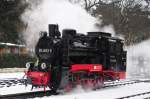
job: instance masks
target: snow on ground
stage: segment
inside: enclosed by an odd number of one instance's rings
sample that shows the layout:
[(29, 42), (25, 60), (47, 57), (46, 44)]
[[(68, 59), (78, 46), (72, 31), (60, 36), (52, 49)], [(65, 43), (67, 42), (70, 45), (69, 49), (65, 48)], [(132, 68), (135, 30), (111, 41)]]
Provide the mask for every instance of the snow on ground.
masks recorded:
[[(11, 94), (22, 93), (36, 91), (44, 91), (44, 89), (43, 88), (37, 89), (35, 89), (31, 90), (32, 86), (30, 85), (27, 86), (23, 85), (17, 85), (16, 86), (6, 87), (4, 88), (0, 88), (0, 95), (6, 95)], [(47, 89), (48, 89), (48, 88), (47, 87)]]
[[(42, 98), (33, 98), (36, 99), (85, 99), (83, 98), (88, 99), (112, 99), (125, 96), (131, 95), (139, 93), (147, 92), (150, 91), (150, 83), (146, 83), (142, 82), (144, 83), (138, 83), (136, 84), (123, 86), (110, 88), (100, 89), (95, 91), (87, 90), (83, 90), (80, 85), (71, 92), (67, 93), (65, 93), (60, 95), (54, 96), (55, 95), (51, 96), (46, 96)], [(23, 85), (19, 85), (15, 86), (2, 88), (0, 88), (0, 95), (4, 95), (9, 93), (10, 94), (17, 93), (30, 92), (31, 90), (31, 86), (24, 87), (26, 86)], [(0, 79), (17, 78), (23, 78), (21, 77), (25, 74), (23, 73), (0, 73)], [(135, 99), (141, 99), (146, 97), (145, 94), (144, 96), (136, 97), (132, 98)], [(35, 91), (39, 90), (43, 90), (43, 88), (41, 89), (32, 89)], [(149, 96), (150, 96), (150, 95), (146, 95)]]
[[(121, 97), (130, 95), (134, 94), (141, 93), (145, 92), (150, 91), (150, 83), (137, 83), (139, 84), (129, 85), (128, 85), (120, 87), (109, 88), (96, 90), (97, 91), (80, 91), (83, 89), (77, 89), (79, 90), (77, 93), (77, 90), (75, 94), (75, 92), (70, 93), (66, 93), (65, 95), (52, 96), (46, 97), (46, 96), (42, 98), (33, 98), (36, 99), (113, 99)], [(135, 97), (137, 98), (133, 98), (135, 99), (141, 99), (145, 96), (141, 96), (140, 98)]]
[[(3, 88), (0, 88), (0, 95), (12, 94), (17, 93), (31, 92), (31, 85), (26, 86), (24, 85), (19, 85), (18, 84), (15, 86), (7, 87)], [(24, 75), (24, 72), (19, 72), (17, 73), (0, 73), (0, 80), (15, 79), (22, 79)], [(42, 88), (40, 89), (32, 89), (35, 91), (40, 91), (44, 89)]]
[[(100, 89), (95, 91), (87, 90), (86, 91), (81, 88), (81, 86), (79, 86), (71, 92), (62, 94), (61, 95), (53, 96), (46, 97), (48, 96), (46, 96), (42, 98), (33, 98), (36, 99), (85, 99), (83, 98), (88, 99), (112, 99), (116, 98), (130, 95), (134, 94), (141, 93), (145, 92), (150, 91), (150, 83), (146, 83), (142, 82), (144, 83), (138, 83), (136, 84), (123, 86), (110, 88)], [(0, 95), (4, 95), (9, 93), (10, 94), (17, 93), (30, 92), (31, 90), (31, 86), (24, 87), (26, 86), (23, 85), (19, 85), (15, 86), (2, 88), (0, 88)], [(23, 78), (21, 77), (25, 74), (23, 73), (0, 73), (0, 79), (4, 79), (17, 78)], [(139, 98), (135, 97), (134, 98), (134, 99), (138, 99), (145, 98), (145, 94), (144, 96), (140, 96)], [(39, 89), (33, 89), (35, 91), (39, 90)], [(40, 89), (41, 90), (43, 90), (44, 89)], [(148, 95), (146, 96), (150, 96), (150, 95)]]
[(0, 73), (0, 80), (3, 79), (15, 79), (13, 78), (18, 79), (19, 79), (23, 77), (24, 76), (24, 72), (19, 72), (17, 73)]
[(0, 68), (0, 73), (12, 73), (19, 72), (23, 72), (27, 69), (25, 68)]

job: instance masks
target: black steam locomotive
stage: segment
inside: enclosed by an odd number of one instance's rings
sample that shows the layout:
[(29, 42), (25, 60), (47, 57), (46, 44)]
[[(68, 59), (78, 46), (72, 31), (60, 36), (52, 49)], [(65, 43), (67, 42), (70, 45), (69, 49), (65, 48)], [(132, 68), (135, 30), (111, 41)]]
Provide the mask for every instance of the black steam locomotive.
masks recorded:
[(29, 80), (30, 80), (33, 86), (44, 86), (44, 90), (47, 86), (48, 87), (53, 91), (57, 91), (58, 88), (62, 88), (66, 90), (69, 90), (79, 84), (86, 88), (89, 86), (93, 88), (101, 87), (103, 85), (104, 81), (111, 80), (116, 80), (123, 79), (125, 78), (126, 68), (126, 51), (124, 51), (123, 46), (123, 40), (113, 37), (112, 37), (110, 33), (98, 32), (88, 32), (87, 35), (81, 34), (82, 33), (77, 33), (76, 30), (72, 29), (64, 29), (62, 32), (62, 37), (58, 26), (58, 25), (53, 24), (49, 24), (49, 34), (46, 32), (42, 32), (40, 33), (41, 35), (39, 39), (35, 48), (35, 52), (37, 57), (37, 62), (34, 63), (32, 62), (27, 63), (26, 66), (29, 69), (26, 73), (28, 81)]

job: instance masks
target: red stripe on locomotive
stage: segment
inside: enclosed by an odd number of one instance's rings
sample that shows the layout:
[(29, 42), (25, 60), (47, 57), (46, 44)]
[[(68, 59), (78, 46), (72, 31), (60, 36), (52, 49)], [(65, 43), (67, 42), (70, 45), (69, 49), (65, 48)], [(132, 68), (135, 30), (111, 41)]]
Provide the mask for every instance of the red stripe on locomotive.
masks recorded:
[(83, 70), (91, 72), (102, 72), (102, 65), (100, 64), (75, 64), (71, 66), (71, 72), (74, 72)]

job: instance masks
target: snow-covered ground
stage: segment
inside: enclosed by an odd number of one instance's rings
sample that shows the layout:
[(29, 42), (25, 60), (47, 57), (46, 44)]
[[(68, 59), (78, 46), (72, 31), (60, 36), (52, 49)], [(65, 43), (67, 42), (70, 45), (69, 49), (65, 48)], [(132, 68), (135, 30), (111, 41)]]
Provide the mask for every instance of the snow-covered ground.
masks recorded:
[(5, 79), (15, 79), (13, 78), (19, 79), (23, 77), (24, 76), (24, 72), (20, 72), (16, 73), (0, 73), (0, 80)]
[(27, 69), (25, 68), (0, 68), (0, 73), (12, 73), (19, 72), (23, 72)]
[[(125, 96), (132, 95), (134, 94), (141, 93), (145, 92), (150, 91), (150, 83), (138, 83), (140, 84), (129, 85), (118, 87), (113, 88), (101, 89), (94, 91), (84, 91), (84, 90), (80, 88), (74, 89), (76, 90), (70, 93), (67, 93), (63, 95), (54, 96), (39, 98), (34, 98), (37, 99), (50, 99), (48, 98), (53, 99), (113, 99)], [(135, 99), (141, 99), (145, 97), (146, 96), (143, 96), (139, 97), (135, 97)]]
[[(9, 87), (1, 88), (0, 89), (0, 95), (4, 95), (18, 93), (31, 92), (31, 87), (33, 86), (29, 85), (27, 86), (18, 84), (17, 85)], [(22, 79), (24, 76), (24, 72), (20, 72), (16, 73), (0, 73), (0, 80), (4, 80), (17, 79)], [(40, 89), (32, 89), (35, 91), (40, 91), (44, 89), (42, 88)]]
[[(146, 92), (150, 91), (150, 83), (146, 83), (142, 82), (144, 83), (138, 83), (136, 84), (123, 86), (110, 88), (100, 89), (95, 91), (89, 90), (83, 90), (80, 85), (71, 92), (67, 93), (65, 93), (60, 95), (54, 96), (50, 96), (48, 97), (46, 96), (42, 98), (34, 98), (37, 99), (85, 99), (83, 98), (88, 99), (112, 99), (116, 98), (130, 95), (140, 93)], [(9, 93), (10, 94), (17, 93), (30, 92), (31, 90), (31, 86), (24, 87), (26, 86), (23, 85), (19, 85), (15, 86), (2, 88), (0, 88), (0, 95), (4, 95)], [(5, 79), (18, 78), (22, 78), (24, 75), (24, 73), (0, 73), (0, 79)], [(141, 99), (146, 97), (144, 94), (144, 96), (138, 97), (139, 98), (135, 97), (133, 98), (135, 99)], [(35, 90), (39, 90), (39, 89), (33, 89)], [(41, 90), (43, 89), (40, 89), (40, 91)], [(150, 96), (149, 94), (148, 96)]]

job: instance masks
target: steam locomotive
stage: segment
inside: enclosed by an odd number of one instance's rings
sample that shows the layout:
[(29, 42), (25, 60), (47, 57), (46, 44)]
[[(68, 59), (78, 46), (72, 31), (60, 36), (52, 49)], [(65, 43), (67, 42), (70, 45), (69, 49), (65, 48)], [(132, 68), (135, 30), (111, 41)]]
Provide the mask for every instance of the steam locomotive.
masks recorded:
[(102, 87), (104, 82), (109, 80), (110, 81), (114, 80), (125, 79), (126, 67), (126, 53), (127, 53), (123, 48), (123, 40), (122, 40), (118, 38), (112, 37), (110, 33), (98, 32), (89, 32), (85, 35), (86, 34), (77, 33), (76, 30), (72, 29), (64, 29), (60, 34), (58, 25), (54, 24), (50, 24), (48, 25), (49, 29), (49, 34), (46, 32), (42, 32), (40, 33), (41, 35), (39, 39), (35, 48), (35, 53), (37, 57), (37, 61), (35, 62), (30, 62), (26, 63), (26, 67), (29, 69), (26, 71), (27, 80), (31, 83), (33, 87), (36, 86), (44, 86), (44, 91), (46, 87), (49, 87), (52, 91), (56, 92), (58, 89), (62, 88), (66, 90), (70, 90), (79, 84), (83, 86), (83, 88), (87, 88), (90, 87), (93, 89), (97, 88)]

